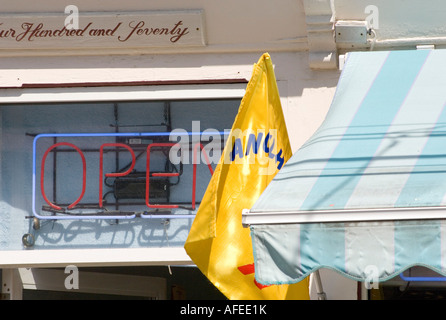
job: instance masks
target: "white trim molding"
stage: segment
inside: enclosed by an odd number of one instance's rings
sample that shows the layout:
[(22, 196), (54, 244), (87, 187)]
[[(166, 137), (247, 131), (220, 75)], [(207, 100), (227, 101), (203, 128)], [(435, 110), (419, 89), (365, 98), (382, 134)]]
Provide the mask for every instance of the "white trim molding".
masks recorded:
[(309, 65), (311, 69), (337, 69), (337, 53), (334, 32), (334, 17), (333, 6), (330, 0), (320, 0), (318, 1), (308, 0), (303, 1), (306, 18), (307, 32), (309, 55)]
[(318, 223), (341, 222), (379, 221), (410, 220), (446, 219), (446, 207), (408, 207), (406, 208), (382, 208), (360, 209), (325, 210), (303, 211), (283, 211), (271, 212), (267, 211), (261, 212), (257, 211), (243, 210), (242, 217), (242, 222), (245, 227), (250, 225), (285, 224)]
[(246, 87), (246, 83), (234, 83), (232, 84), (206, 84), (184, 85), (159, 85), (137, 86), (127, 86), (123, 85), (98, 87), (94, 86), (76, 87), (44, 88), (0, 88), (0, 104), (29, 103), (77, 102), (88, 101), (102, 102), (107, 101), (117, 101), (130, 100), (134, 101), (151, 100), (167, 100), (190, 99), (226, 99), (239, 98), (243, 97)]
[(193, 265), (192, 261), (185, 251), (183, 247), (172, 247), (164, 248), (124, 248), (102, 249), (59, 249), (37, 250), (33, 249), (25, 250), (19, 250), (3, 251), (0, 257), (0, 268), (24, 268), (31, 267), (35, 268), (58, 267), (65, 267), (68, 265), (74, 265), (78, 267), (117, 266), (141, 266), (174, 265)]

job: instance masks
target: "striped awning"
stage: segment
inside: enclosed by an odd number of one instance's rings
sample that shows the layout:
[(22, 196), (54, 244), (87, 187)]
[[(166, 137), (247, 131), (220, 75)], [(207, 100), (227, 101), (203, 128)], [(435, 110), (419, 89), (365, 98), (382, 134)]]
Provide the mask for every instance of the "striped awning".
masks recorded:
[(446, 219), (446, 171), (446, 50), (413, 50), (384, 52), (360, 52), (350, 53), (341, 75), (332, 104), (324, 122), (311, 138), (295, 153), (273, 180), (252, 208), (243, 213), (243, 223), (251, 228), (255, 262), (256, 280), (263, 284), (295, 283), (321, 267), (334, 269), (353, 279), (361, 281), (382, 281), (392, 278), (411, 266), (419, 265), (426, 266), (446, 276)]

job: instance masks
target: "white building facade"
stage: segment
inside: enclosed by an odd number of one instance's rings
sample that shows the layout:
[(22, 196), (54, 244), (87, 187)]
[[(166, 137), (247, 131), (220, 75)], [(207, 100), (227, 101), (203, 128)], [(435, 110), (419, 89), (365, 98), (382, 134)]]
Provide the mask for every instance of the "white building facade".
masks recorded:
[[(147, 145), (168, 142), (164, 133), (212, 129), (221, 132), (231, 127), (254, 64), (263, 53), (268, 52), (272, 58), (292, 149), (296, 151), (314, 132), (323, 121), (335, 92), (345, 55), (350, 50), (414, 49), (418, 46), (442, 47), (445, 42), (442, 14), (446, 7), (439, 0), (427, 7), (420, 2), (327, 0), (235, 1), (223, 2), (195, 0), (186, 3), (143, 1), (120, 2), (62, 1), (43, 0), (22, 6), (17, 2), (2, 1), (0, 11), (0, 90), (1, 156), (0, 267), (2, 271), (2, 298), (20, 299), (33, 290), (67, 291), (63, 281), (67, 275), (56, 271), (71, 266), (88, 269), (79, 275), (94, 284), (94, 279), (102, 279), (88, 293), (130, 295), (161, 299), (185, 296), (194, 299), (194, 292), (177, 289), (193, 263), (182, 248), (195, 212), (210, 176), (205, 163), (199, 165), (195, 177), (191, 165), (167, 165), (165, 152), (147, 152)], [(325, 294), (330, 299), (367, 299), (368, 293), (364, 286), (328, 270), (321, 271)], [(151, 197), (160, 199), (154, 207), (148, 206), (147, 195), (141, 195), (140, 176), (147, 178), (147, 154), (152, 156), (153, 172), (169, 172), (173, 177), (158, 175), (153, 181)], [(124, 283), (119, 291), (107, 287), (109, 272), (100, 269), (112, 268), (115, 273), (124, 268), (158, 267), (164, 269), (150, 274), (115, 275), (113, 282)], [(63, 209), (78, 200), (84, 206), (80, 212), (68, 212)], [(71, 144), (63, 145), (61, 152), (52, 152), (62, 137)], [(130, 134), (142, 132), (154, 134), (141, 137)], [(172, 282), (172, 267), (179, 278)], [(132, 145), (132, 151), (124, 149), (121, 144)], [(100, 148), (106, 143), (113, 153)], [(311, 288), (312, 298), (317, 299), (314, 287)], [(193, 217), (176, 218), (170, 214)], [(127, 177), (117, 175), (128, 171)]]

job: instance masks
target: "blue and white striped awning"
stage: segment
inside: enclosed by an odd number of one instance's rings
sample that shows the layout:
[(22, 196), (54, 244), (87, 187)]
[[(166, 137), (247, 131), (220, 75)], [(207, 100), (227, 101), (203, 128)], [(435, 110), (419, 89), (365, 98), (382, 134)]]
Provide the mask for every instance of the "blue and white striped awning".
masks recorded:
[(301, 280), (319, 268), (332, 268), (356, 280), (368, 280), (372, 271), (379, 282), (392, 278), (411, 266), (422, 264), (446, 276), (446, 219), (446, 177), (446, 50), (414, 50), (385, 52), (356, 52), (349, 55), (340, 78), (333, 102), (324, 122), (316, 132), (291, 158), (273, 180), (252, 208), (243, 213), (243, 223), (251, 228), (255, 262), (256, 280), (263, 284), (293, 283)]

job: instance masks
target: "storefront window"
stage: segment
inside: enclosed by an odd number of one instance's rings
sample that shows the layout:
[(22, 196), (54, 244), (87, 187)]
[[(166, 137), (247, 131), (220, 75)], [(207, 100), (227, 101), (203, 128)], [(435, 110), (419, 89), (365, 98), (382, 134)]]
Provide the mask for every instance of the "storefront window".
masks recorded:
[[(211, 176), (211, 168), (215, 168), (217, 159), (224, 145), (224, 130), (230, 130), (240, 103), (239, 99), (215, 100), (131, 101), (34, 104), (1, 104), (1, 196), (5, 218), (22, 216), (28, 218), (36, 217), (54, 220), (92, 218), (145, 218), (153, 214), (194, 213), (194, 200), (197, 209)], [(213, 141), (208, 136), (192, 137), (187, 145), (179, 133), (213, 132), (220, 135), (206, 151), (210, 158), (210, 167), (200, 152), (194, 173), (193, 156), (194, 140), (204, 147)], [(170, 146), (163, 148), (160, 144), (174, 144), (179, 141), (184, 145), (173, 153)]]

